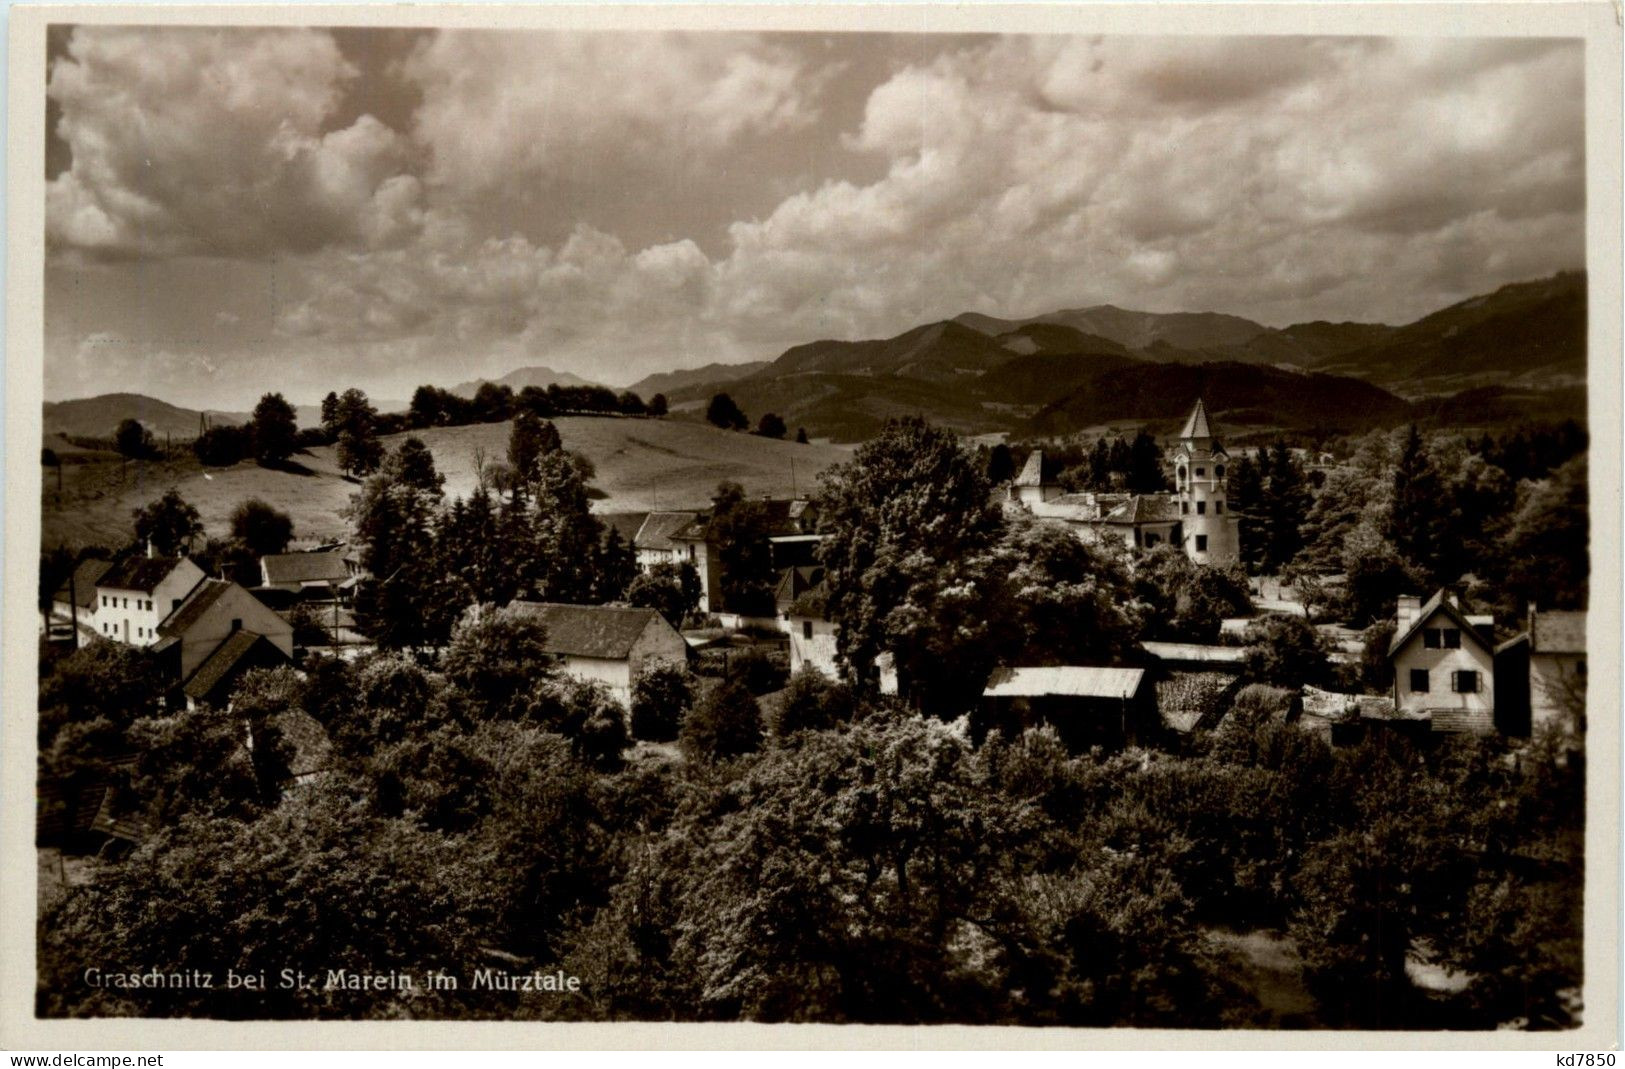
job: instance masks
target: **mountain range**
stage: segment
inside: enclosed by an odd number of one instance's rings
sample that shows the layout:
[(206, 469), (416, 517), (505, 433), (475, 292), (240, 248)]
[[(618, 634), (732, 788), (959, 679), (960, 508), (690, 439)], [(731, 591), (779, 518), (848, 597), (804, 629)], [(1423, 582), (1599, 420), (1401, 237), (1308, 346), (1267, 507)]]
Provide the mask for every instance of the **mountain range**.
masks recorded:
[(1221, 422), (1240, 428), (1354, 430), (1412, 418), (1469, 419), (1481, 409), (1485, 420), (1585, 418), (1586, 275), (1578, 272), (1503, 287), (1403, 325), (1315, 321), (1274, 329), (1237, 316), (1215, 313), (1150, 313), (1103, 305), (1009, 320), (971, 311), (881, 340), (824, 340), (793, 346), (772, 362), (745, 375), (685, 384), (669, 392), (675, 409), (694, 412), (722, 388), (752, 417), (769, 410), (816, 435), (851, 441), (867, 437), (890, 415), (915, 412), (964, 432), (1066, 433), (1111, 422), (1174, 420), (1200, 395)]
[(490, 383), (510, 386), (516, 393), (531, 385), (543, 389), (551, 385), (570, 386), (592, 386), (597, 384), (568, 372), (559, 372), (545, 366), (528, 366), (516, 369), (498, 379), (479, 379), (461, 383), (451, 389), (454, 394), (467, 398), (473, 398), (481, 386)]
[[(1101, 305), (1009, 320), (972, 311), (882, 339), (815, 341), (791, 347), (773, 361), (699, 367), (650, 375), (631, 387), (645, 398), (664, 392), (678, 417), (701, 418), (712, 394), (727, 391), (752, 420), (770, 411), (813, 436), (845, 442), (865, 440), (890, 416), (918, 414), (967, 434), (1059, 435), (1115, 423), (1166, 430), (1200, 395), (1217, 421), (1239, 434), (1264, 434), (1284, 429), (1356, 431), (1411, 419), (1461, 427), (1586, 417), (1586, 274), (1573, 272), (1513, 285), (1451, 305), (1405, 325), (1316, 321), (1275, 328), (1221, 313), (1151, 313)], [(141, 419), (156, 434), (195, 435), (201, 414), (134, 393), (45, 404), (45, 432), (106, 438), (126, 415)], [(469, 397), (487, 380), (513, 386), (590, 385), (585, 378), (532, 365), (495, 379), (462, 383), (454, 391)], [(246, 413), (210, 412), (214, 423), (244, 423)]]

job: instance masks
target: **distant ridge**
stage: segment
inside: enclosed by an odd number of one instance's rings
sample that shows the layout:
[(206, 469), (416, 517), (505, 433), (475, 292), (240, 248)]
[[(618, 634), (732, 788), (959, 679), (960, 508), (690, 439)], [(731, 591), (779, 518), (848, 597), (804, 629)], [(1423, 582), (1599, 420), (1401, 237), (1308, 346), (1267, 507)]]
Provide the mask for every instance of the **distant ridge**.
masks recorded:
[(191, 438), (197, 435), (202, 417), (217, 425), (236, 425), (248, 422), (249, 413), (188, 409), (142, 394), (115, 393), (58, 402), (46, 402), (43, 406), (43, 433), (81, 437), (112, 438), (119, 423), (126, 418), (135, 418), (157, 437), (169, 435), (177, 438)]
[(529, 366), (516, 369), (497, 379), (479, 379), (461, 383), (452, 389), (453, 393), (463, 397), (472, 398), (481, 386), (489, 382), (509, 386), (517, 393), (529, 385), (544, 389), (550, 385), (571, 386), (593, 386), (598, 384), (567, 372), (559, 372), (545, 366)]
[(647, 401), (656, 393), (668, 393), (694, 385), (707, 384), (722, 384), (754, 374), (768, 367), (770, 361), (749, 361), (735, 364), (711, 363), (698, 367), (651, 374), (635, 382), (629, 389)]

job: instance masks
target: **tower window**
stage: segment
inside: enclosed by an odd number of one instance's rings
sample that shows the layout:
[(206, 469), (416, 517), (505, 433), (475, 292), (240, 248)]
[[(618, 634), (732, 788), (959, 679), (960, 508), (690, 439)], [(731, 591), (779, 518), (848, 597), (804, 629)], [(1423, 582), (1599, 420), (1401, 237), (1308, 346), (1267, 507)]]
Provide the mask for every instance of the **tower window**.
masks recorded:
[(1214, 510), (1215, 514), (1222, 514), (1224, 510), (1224, 503), (1222, 499), (1216, 499), (1214, 502)]
[(1195, 476), (1201, 477), (1205, 475), (1205, 467), (1196, 467), (1195, 470)]
[(1226, 469), (1224, 465), (1217, 465), (1215, 469), (1215, 476), (1218, 478), (1224, 478)]
[(1196, 501), (1197, 513), (1199, 515), (1206, 515), (1206, 501)]
[(1195, 535), (1196, 549), (1199, 552), (1205, 552), (1208, 547), (1208, 539), (1206, 535)]
[(1189, 501), (1181, 501), (1180, 504), (1181, 515), (1188, 514), (1189, 510)]

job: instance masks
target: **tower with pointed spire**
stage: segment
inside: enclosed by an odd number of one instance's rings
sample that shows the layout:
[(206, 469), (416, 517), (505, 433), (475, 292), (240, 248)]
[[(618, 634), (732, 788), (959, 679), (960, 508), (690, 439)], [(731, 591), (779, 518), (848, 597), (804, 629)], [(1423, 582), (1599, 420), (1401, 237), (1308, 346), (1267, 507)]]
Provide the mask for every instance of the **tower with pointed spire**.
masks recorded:
[(1224, 565), (1240, 563), (1239, 526), (1236, 516), (1229, 510), (1226, 489), (1229, 458), (1210, 425), (1203, 400), (1199, 397), (1181, 432), (1179, 440), (1172, 453), (1182, 541), (1187, 556), (1198, 563)]

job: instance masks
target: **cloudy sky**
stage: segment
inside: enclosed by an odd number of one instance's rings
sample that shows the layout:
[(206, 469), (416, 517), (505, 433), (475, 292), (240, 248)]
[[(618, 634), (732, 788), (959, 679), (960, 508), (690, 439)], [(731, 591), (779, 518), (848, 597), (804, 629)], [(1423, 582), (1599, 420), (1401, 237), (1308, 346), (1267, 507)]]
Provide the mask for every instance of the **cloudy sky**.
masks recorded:
[(1010, 317), (1098, 303), (1156, 311), (1223, 310), (1276, 326), (1311, 319), (1404, 321), (1500, 284), (1584, 266), (1583, 52), (1579, 41), (1320, 38), (649, 34), (59, 27), (51, 31), (47, 143), (46, 398), (135, 390), (187, 405), (245, 409), (267, 388), (304, 403), (354, 383), (382, 399), (539, 363), (619, 386), (657, 369), (774, 357), (789, 345), (824, 337), (880, 337), (970, 309)]

